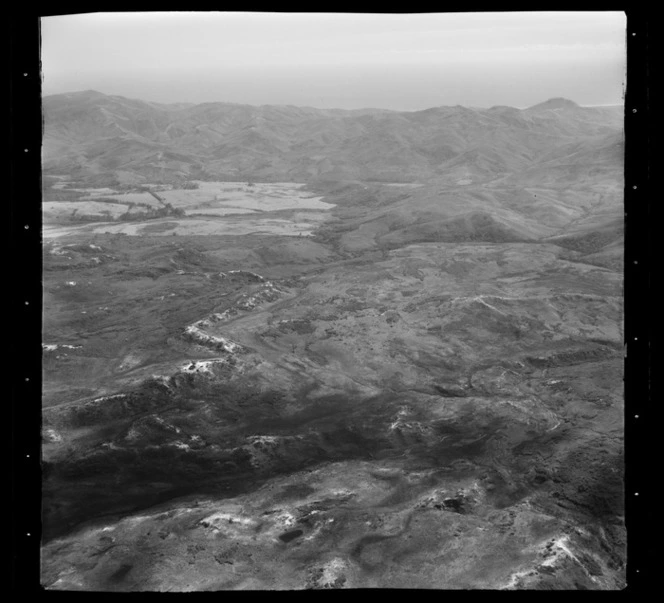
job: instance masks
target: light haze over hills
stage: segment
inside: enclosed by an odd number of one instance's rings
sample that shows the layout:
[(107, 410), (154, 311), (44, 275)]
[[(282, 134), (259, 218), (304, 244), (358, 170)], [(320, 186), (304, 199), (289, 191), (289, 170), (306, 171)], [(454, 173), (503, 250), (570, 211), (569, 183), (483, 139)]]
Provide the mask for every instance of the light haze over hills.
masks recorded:
[(477, 106), (508, 105), (524, 108), (549, 97), (564, 96), (585, 105), (620, 104), (625, 80), (625, 14), (618, 12), (535, 12), (387, 14), (214, 12), (208, 13), (102, 13), (43, 18), (42, 23), (42, 55), (45, 95), (84, 89), (159, 102), (211, 102), (222, 100), (251, 105), (288, 105), (354, 109), (372, 107), (399, 110), (418, 110), (441, 105)]
[(414, 112), (401, 112), (369, 109), (352, 111), (289, 106), (255, 106), (226, 103), (183, 104), (163, 105), (90, 91), (47, 96), (43, 104), (46, 123), (44, 142), (44, 164), (46, 171), (70, 171), (86, 178), (143, 180), (186, 177), (272, 180), (347, 179), (409, 181), (444, 175), (454, 177), (467, 172), (478, 182), (530, 166), (546, 153), (550, 162), (557, 146), (566, 153), (565, 143), (583, 137), (591, 141), (594, 149), (620, 144), (619, 134), (624, 113), (621, 107), (583, 107), (562, 98), (551, 99), (524, 110), (498, 106), (487, 109), (442, 106)]

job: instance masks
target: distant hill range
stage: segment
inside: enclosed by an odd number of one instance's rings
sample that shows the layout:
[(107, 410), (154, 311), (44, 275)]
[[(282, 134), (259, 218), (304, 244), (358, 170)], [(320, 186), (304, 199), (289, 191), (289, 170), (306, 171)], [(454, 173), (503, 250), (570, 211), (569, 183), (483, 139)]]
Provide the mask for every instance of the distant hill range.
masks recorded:
[(589, 169), (595, 176), (621, 169), (623, 107), (583, 107), (563, 98), (552, 99), (523, 110), (504, 106), (480, 109), (457, 106), (442, 106), (414, 112), (391, 111), (378, 109), (344, 110), (286, 106), (253, 106), (227, 103), (161, 104), (88, 91), (47, 96), (43, 100), (44, 123), (43, 162), (45, 174), (65, 174), (91, 185), (107, 186), (120, 183), (163, 182), (186, 179), (221, 180), (294, 181), (339, 180), (393, 182), (422, 182), (431, 179), (480, 183), (513, 176), (539, 183), (544, 177), (551, 186), (569, 179), (569, 170)]

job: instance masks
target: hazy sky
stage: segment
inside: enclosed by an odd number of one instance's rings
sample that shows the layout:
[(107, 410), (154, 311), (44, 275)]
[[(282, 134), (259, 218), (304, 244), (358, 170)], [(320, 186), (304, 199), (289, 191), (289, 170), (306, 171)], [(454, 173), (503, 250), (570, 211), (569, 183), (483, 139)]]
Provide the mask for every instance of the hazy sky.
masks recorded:
[(42, 48), (43, 94), (93, 89), (105, 93), (158, 102), (226, 102), (348, 108), (376, 107), (401, 110), (416, 110), (443, 105), (490, 106), (501, 104), (524, 108), (552, 97), (566, 97), (583, 105), (622, 104), (625, 78), (625, 13), (618, 12), (429, 13), (422, 14), (280, 13), (224, 12), (151, 12), (143, 13), (93, 13), (42, 18)]

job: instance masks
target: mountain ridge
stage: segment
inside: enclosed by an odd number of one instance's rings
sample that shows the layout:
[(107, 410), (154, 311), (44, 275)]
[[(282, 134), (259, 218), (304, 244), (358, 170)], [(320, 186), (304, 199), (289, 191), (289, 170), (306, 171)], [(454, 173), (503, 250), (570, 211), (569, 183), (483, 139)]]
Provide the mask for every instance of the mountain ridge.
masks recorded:
[[(228, 103), (163, 105), (90, 91), (44, 97), (44, 168), (46, 173), (75, 172), (82, 180), (120, 170), (146, 180), (184, 178), (215, 179), (293, 180), (303, 181), (323, 177), (388, 180), (397, 172), (412, 181), (441, 176), (448, 171), (447, 161), (457, 161), (466, 154), (502, 155), (485, 176), (490, 179), (524, 167), (553, 146), (572, 140), (600, 138), (620, 130), (621, 120), (620, 110), (584, 108), (564, 99), (552, 99), (524, 110), (512, 108), (473, 109), (460, 106), (442, 106), (407, 113), (380, 109), (350, 110), (273, 105), (256, 106)], [(134, 152), (119, 154), (98, 143), (103, 140), (130, 143)], [(152, 155), (154, 148), (180, 154), (179, 162), (155, 162)]]
[(603, 105), (582, 105), (573, 100), (562, 97), (552, 97), (544, 101), (523, 108), (501, 104), (484, 107), (468, 106), (459, 104), (451, 105), (436, 105), (422, 109), (404, 110), (381, 107), (362, 107), (354, 109), (347, 109), (336, 107), (316, 107), (309, 105), (298, 105), (290, 103), (263, 103), (259, 104), (247, 103), (240, 103), (222, 100), (197, 102), (187, 101), (179, 101), (165, 102), (140, 99), (117, 94), (104, 93), (94, 89), (64, 92), (43, 95), (43, 100), (52, 99), (58, 97), (70, 97), (85, 96), (98, 98), (103, 97), (116, 98), (142, 102), (147, 104), (165, 107), (173, 106), (177, 107), (186, 106), (190, 107), (195, 106), (220, 104), (237, 106), (260, 107), (283, 107), (309, 109), (324, 111), (335, 111), (351, 113), (355, 112), (370, 111), (396, 113), (414, 113), (444, 107), (460, 107), (481, 110), (504, 108), (520, 111), (528, 109), (548, 107), (552, 108), (566, 106), (580, 108), (624, 107), (622, 103), (614, 103)]

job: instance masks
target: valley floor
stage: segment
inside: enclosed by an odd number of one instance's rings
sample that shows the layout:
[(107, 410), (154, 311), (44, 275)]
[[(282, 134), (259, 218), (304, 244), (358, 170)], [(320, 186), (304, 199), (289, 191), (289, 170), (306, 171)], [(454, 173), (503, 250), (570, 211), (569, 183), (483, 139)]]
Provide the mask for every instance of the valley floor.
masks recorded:
[[(347, 193), (328, 196), (335, 209), (306, 236), (196, 234), (128, 236), (88, 227), (47, 240), (44, 251), (44, 531), (41, 580), (46, 589), (105, 591), (192, 591), (228, 589), (427, 588), (452, 589), (619, 589), (624, 586), (622, 277), (612, 228), (591, 240), (576, 225), (597, 215), (591, 202), (557, 241), (548, 232), (516, 234), (512, 226), (471, 215), (425, 232), (415, 224), (382, 217), (381, 203), (396, 207), (405, 187), (383, 187), (364, 200), (364, 217), (345, 201)], [(599, 222), (611, 224), (613, 208)]]

